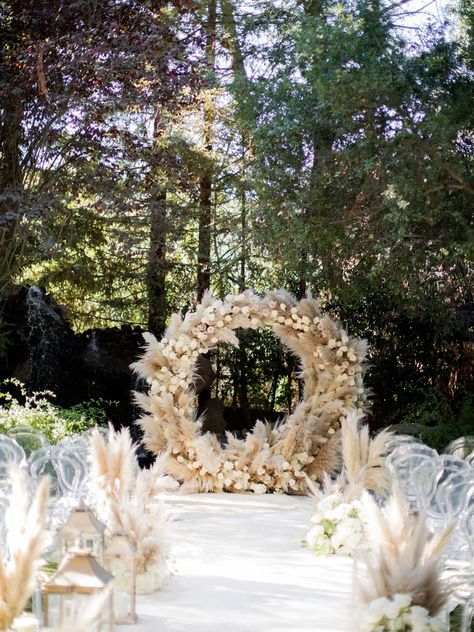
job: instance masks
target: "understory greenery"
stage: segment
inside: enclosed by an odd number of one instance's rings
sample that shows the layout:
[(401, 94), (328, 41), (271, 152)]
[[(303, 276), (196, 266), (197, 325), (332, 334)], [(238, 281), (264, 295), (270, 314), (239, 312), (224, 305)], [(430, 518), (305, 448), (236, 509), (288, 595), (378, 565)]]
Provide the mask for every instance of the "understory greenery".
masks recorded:
[[(5, 392), (0, 392), (0, 433), (7, 433), (14, 428), (21, 426), (32, 427), (42, 432), (53, 445), (65, 437), (87, 430), (96, 426), (107, 426), (107, 414), (103, 407), (104, 404), (113, 404), (113, 402), (93, 401), (83, 402), (69, 408), (65, 408), (55, 405), (51, 400), (55, 397), (54, 393), (48, 391), (28, 393), (20, 382), (16, 380), (9, 380), (3, 383)], [(14, 396), (11, 392), (12, 386), (18, 391), (18, 396)]]
[(414, 434), (425, 443), (439, 452), (455, 439), (461, 436), (472, 435), (474, 430), (474, 399), (471, 393), (461, 392), (454, 405), (440, 389), (427, 389), (421, 393), (420, 399), (417, 404), (413, 404), (408, 408), (406, 416), (402, 419), (403, 423), (421, 424), (425, 428), (414, 427), (418, 430)]
[[(462, 606), (460, 605), (453, 610), (450, 615), (450, 628), (449, 628), (451, 632), (460, 632), (462, 625)], [(470, 631), (474, 632), (474, 621), (472, 621)]]

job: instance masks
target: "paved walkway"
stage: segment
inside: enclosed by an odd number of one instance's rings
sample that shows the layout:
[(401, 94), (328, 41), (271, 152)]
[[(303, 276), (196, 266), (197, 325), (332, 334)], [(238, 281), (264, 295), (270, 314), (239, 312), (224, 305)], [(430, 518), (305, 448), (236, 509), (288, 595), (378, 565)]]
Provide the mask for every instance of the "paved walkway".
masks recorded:
[(300, 542), (309, 524), (313, 506), (310, 499), (294, 496), (221, 494), (171, 495), (165, 496), (175, 515), (172, 558), (173, 575), (159, 593), (138, 597), (138, 621), (136, 625), (119, 627), (122, 632), (353, 632), (350, 601), (352, 562), (346, 558), (317, 558), (301, 547)]

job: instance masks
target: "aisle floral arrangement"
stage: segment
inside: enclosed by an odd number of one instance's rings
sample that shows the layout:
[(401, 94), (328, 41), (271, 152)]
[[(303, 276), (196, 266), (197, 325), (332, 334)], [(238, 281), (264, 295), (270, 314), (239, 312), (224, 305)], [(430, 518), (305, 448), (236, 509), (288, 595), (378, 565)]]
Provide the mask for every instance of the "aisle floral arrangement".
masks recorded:
[[(307, 479), (313, 481), (322, 480), (324, 473), (334, 474), (340, 466), (340, 428), (349, 412), (364, 409), (365, 395), (362, 379), (366, 342), (348, 336), (338, 322), (321, 314), (317, 301), (309, 297), (300, 301), (284, 291), (269, 292), (262, 299), (250, 291), (219, 301), (207, 293), (195, 312), (173, 316), (163, 337), (159, 342), (150, 334), (146, 334), (147, 348), (145, 354), (134, 366), (135, 370), (149, 382), (149, 394), (136, 393), (136, 399), (145, 412), (139, 421), (147, 448), (157, 454), (168, 452), (167, 470), (190, 491), (307, 493)], [(243, 441), (229, 434), (227, 444), (223, 447), (213, 433), (201, 434), (202, 423), (197, 417), (196, 393), (193, 386), (198, 356), (206, 353), (220, 343), (239, 344), (234, 330), (240, 328), (271, 327), (277, 338), (300, 359), (304, 390), (303, 398), (292, 414), (277, 428), (259, 421)]]
[(361, 509), (359, 501), (343, 502), (340, 494), (336, 493), (327, 496), (317, 504), (318, 511), (311, 520), (312, 526), (304, 538), (304, 542), (316, 555), (351, 555), (355, 548), (361, 543), (363, 536), (363, 523), (361, 519)]
[[(164, 470), (167, 460), (166, 454), (158, 458), (150, 469), (140, 469), (136, 457), (135, 448), (127, 427), (116, 433), (110, 426), (108, 441), (96, 430), (92, 434), (90, 457), (91, 466), (90, 485), (95, 508), (99, 516), (112, 532), (122, 528), (129, 535), (132, 543), (137, 548), (137, 593), (152, 592), (159, 589), (168, 575), (167, 558), (169, 547), (169, 516), (163, 503), (158, 501), (159, 492), (174, 490), (179, 485), (172, 477), (165, 475)], [(128, 583), (128, 577), (115, 577), (119, 586)]]
[(385, 507), (381, 508), (368, 495), (363, 497), (367, 536), (370, 542), (370, 552), (361, 552), (355, 579), (356, 595), (360, 603), (357, 614), (359, 632), (446, 632), (448, 628), (440, 615), (446, 600), (446, 594), (440, 578), (441, 564), (441, 554), (451, 535), (454, 525), (442, 533), (432, 535), (428, 528), (424, 514), (413, 515), (406, 500), (398, 487), (394, 487), (392, 494)]
[(446, 625), (442, 619), (431, 616), (426, 608), (413, 603), (412, 596), (408, 594), (395, 594), (392, 598), (382, 597), (375, 599), (370, 603), (359, 608), (358, 614), (359, 626), (359, 632), (446, 632)]
[(9, 630), (13, 628), (15, 619), (20, 616), (34, 589), (36, 576), (41, 563), (40, 558), (46, 535), (47, 504), (49, 493), (49, 481), (45, 478), (40, 482), (32, 498), (28, 491), (28, 477), (21, 469), (11, 468), (9, 475), (10, 494), (8, 494), (5, 521), (6, 532), (2, 554), (0, 556), (0, 630)]
[(320, 488), (310, 484), (311, 493), (316, 500), (316, 512), (311, 520), (312, 524), (302, 543), (318, 555), (352, 555), (355, 549), (363, 543), (364, 535), (364, 513), (361, 498), (367, 489), (378, 495), (386, 494), (388, 486), (388, 479), (384, 466), (384, 462), (391, 433), (383, 430), (371, 440), (367, 425), (360, 426), (359, 416), (354, 411), (348, 415), (341, 429), (341, 437), (343, 468), (335, 482), (326, 475)]

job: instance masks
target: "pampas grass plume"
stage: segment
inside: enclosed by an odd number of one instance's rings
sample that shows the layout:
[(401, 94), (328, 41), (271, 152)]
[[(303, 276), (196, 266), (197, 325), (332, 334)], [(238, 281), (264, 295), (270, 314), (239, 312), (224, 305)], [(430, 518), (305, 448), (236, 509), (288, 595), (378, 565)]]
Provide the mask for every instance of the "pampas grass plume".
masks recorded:
[(21, 614), (25, 605), (32, 593), (34, 586), (35, 577), (43, 544), (46, 524), (46, 511), (49, 493), (49, 482), (48, 478), (43, 478), (36, 489), (32, 502), (28, 493), (27, 476), (20, 468), (11, 468), (10, 473), (11, 492), (9, 498), (9, 504), (6, 514), (6, 524), (7, 530), (5, 546), (8, 556), (3, 555), (0, 559), (0, 630), (6, 630), (10, 627), (13, 620)]
[(356, 577), (356, 589), (362, 601), (368, 603), (379, 597), (392, 597), (396, 594), (411, 594), (412, 603), (426, 608), (431, 616), (436, 615), (444, 605), (446, 597), (440, 578), (440, 556), (450, 537), (454, 527), (454, 524), (441, 534), (432, 537), (426, 523), (426, 518), (423, 513), (416, 515), (412, 514), (408, 504), (399, 487), (395, 486), (385, 508), (380, 508), (368, 493), (362, 499), (365, 508), (367, 538), (371, 546), (371, 554), (360, 554), (367, 568), (367, 577)]

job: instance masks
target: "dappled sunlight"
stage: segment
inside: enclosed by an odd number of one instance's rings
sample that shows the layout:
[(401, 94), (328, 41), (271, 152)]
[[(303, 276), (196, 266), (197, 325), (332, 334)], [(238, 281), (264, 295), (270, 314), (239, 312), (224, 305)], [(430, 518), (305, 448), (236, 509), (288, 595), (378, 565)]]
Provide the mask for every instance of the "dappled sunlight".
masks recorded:
[(225, 626), (234, 632), (242, 630), (298, 630), (342, 631), (351, 629), (349, 610), (351, 589), (352, 561), (346, 558), (316, 558), (301, 546), (300, 541), (314, 508), (310, 498), (270, 495), (259, 497), (252, 495), (222, 494), (181, 495), (167, 494), (166, 499), (175, 514), (173, 558), (175, 574), (159, 593), (140, 598), (138, 602), (139, 626), (130, 628), (130, 632), (140, 629), (146, 632), (155, 628), (166, 631), (192, 630), (198, 632), (215, 632)]

